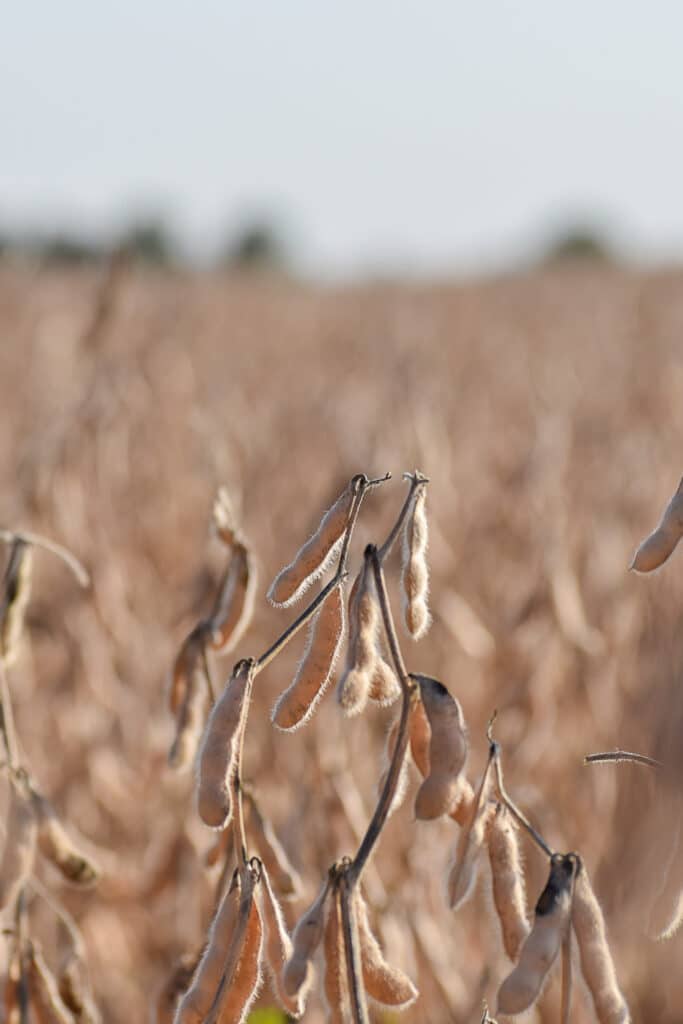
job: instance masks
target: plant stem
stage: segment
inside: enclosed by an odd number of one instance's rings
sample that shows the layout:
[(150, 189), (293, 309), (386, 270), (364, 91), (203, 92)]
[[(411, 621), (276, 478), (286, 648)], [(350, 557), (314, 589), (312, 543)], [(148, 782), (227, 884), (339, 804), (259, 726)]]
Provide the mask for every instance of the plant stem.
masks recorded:
[(386, 540), (380, 548), (378, 552), (380, 563), (384, 561), (385, 557), (389, 554), (395, 542), (403, 527), (405, 520), (409, 513), (412, 505), (416, 490), (420, 485), (428, 483), (428, 478), (424, 477), (417, 471), (413, 474), (404, 474), (404, 479), (409, 479), (411, 483), (407, 497), (396, 521)]
[(18, 996), (20, 1016), (20, 1024), (29, 1024), (30, 997), (27, 970), (27, 952), (28, 940), (26, 914), (26, 889), (23, 885), (17, 897), (15, 907), (15, 923), (18, 946), (18, 950), (20, 974), (18, 988)]
[(236, 749), (230, 776), (230, 785), (233, 813), (233, 837), (236, 860), (242, 872), (247, 867), (247, 846), (242, 795), (242, 767), (244, 739), (252, 695), (254, 662), (252, 661), (247, 679), (241, 718), (235, 738)]
[(663, 763), (646, 755), (620, 750), (608, 752), (601, 752), (584, 756), (584, 765), (614, 762), (618, 763), (623, 762), (630, 762), (656, 768), (663, 767)]
[(369, 1024), (369, 1020), (362, 979), (362, 970), (357, 922), (352, 906), (353, 894), (353, 881), (349, 879), (345, 873), (338, 878), (346, 967), (352, 1019), (354, 1024)]
[(201, 650), (202, 664), (208, 688), (211, 705), (215, 704), (216, 698), (216, 693), (209, 661), (207, 652), (206, 637), (204, 638)]
[(256, 660), (254, 668), (254, 677), (264, 670), (287, 644), (313, 616), (331, 592), (343, 583), (347, 577), (347, 573), (338, 574), (322, 589), (315, 599), (266, 651)]
[(16, 771), (20, 763), (18, 748), (18, 743), (13, 714), (10, 692), (6, 673), (2, 658), (0, 656), (0, 728), (6, 749), (9, 766), (11, 771)]
[(568, 927), (562, 946), (562, 975), (561, 1008), (560, 1020), (561, 1024), (569, 1024), (569, 1018), (571, 1002), (572, 982), (571, 939), (571, 923)]
[(89, 574), (81, 562), (65, 547), (39, 535), (25, 531), (12, 531), (0, 528), (0, 540), (10, 544), (15, 540), (20, 540), (27, 544), (43, 548), (60, 558), (68, 567), (82, 587), (87, 588), (91, 581)]
[(518, 823), (525, 829), (532, 839), (543, 851), (549, 858), (555, 854), (538, 831), (533, 827), (528, 819), (509, 796), (504, 786), (499, 745), (492, 740), (491, 746), (495, 763), (496, 783), (500, 798)]

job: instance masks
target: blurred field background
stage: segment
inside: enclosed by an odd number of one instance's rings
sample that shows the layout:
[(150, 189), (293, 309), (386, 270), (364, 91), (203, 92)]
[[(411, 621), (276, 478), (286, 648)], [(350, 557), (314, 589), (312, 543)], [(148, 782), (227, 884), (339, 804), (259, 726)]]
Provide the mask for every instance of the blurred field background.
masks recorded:
[[(97, 890), (83, 894), (64, 890), (46, 873), (82, 926), (106, 1022), (145, 1020), (154, 996), (180, 954), (197, 949), (205, 933), (214, 881), (201, 862), (212, 836), (197, 822), (189, 776), (175, 777), (165, 763), (173, 730), (165, 699), (166, 678), (176, 648), (207, 603), (223, 554), (208, 529), (215, 490), (227, 485), (262, 569), (254, 622), (238, 649), (216, 668), (225, 679), (235, 656), (260, 653), (296, 613), (271, 609), (264, 591), (353, 473), (394, 473), (394, 480), (367, 498), (354, 542), (353, 571), (366, 542), (383, 538), (404, 497), (400, 472), (417, 467), (429, 476), (433, 628), (420, 644), (401, 640), (409, 668), (440, 677), (461, 700), (471, 735), (470, 778), (481, 770), (486, 753), (485, 724), (496, 707), (508, 788), (553, 846), (582, 852), (605, 910), (618, 970), (636, 1021), (670, 1024), (681, 1020), (680, 937), (659, 945), (646, 938), (647, 910), (662, 874), (673, 825), (663, 782), (646, 768), (581, 765), (586, 752), (621, 747), (659, 756), (671, 766), (670, 782), (680, 789), (682, 576), (679, 555), (650, 579), (626, 572), (636, 543), (652, 528), (679, 479), (683, 436), (683, 276), (680, 271), (639, 272), (582, 261), (467, 284), (315, 286), (277, 276), (159, 271), (125, 263), (73, 269), (9, 263), (0, 266), (0, 402), (0, 526), (35, 529), (71, 547), (93, 573), (92, 591), (82, 594), (60, 566), (38, 552), (26, 643), (9, 675), (22, 745), (39, 781), (65, 818), (88, 837), (106, 872)], [(413, 785), (376, 853), (366, 888), (388, 956), (418, 981), (422, 999), (401, 1019), (418, 1024), (477, 1022), (506, 971), (486, 868), (472, 903), (455, 915), (446, 910), (442, 878), (458, 834), (455, 824), (412, 821)], [(247, 771), (306, 885), (305, 899), (286, 908), (293, 922), (333, 859), (354, 849), (371, 811), (388, 711), (370, 710), (359, 720), (344, 721), (330, 693), (309, 726), (290, 736), (274, 732), (268, 711), (291, 677), (303, 640), (296, 642), (259, 678), (246, 749)], [(545, 863), (525, 840), (531, 904), (544, 884)], [(547, 1023), (558, 1019), (557, 976), (529, 1020)], [(593, 1014), (581, 990), (571, 1019), (589, 1023)], [(322, 1021), (317, 997), (304, 1019)], [(389, 575), (397, 609), (396, 564)], [(259, 1006), (273, 1005), (266, 985)]]

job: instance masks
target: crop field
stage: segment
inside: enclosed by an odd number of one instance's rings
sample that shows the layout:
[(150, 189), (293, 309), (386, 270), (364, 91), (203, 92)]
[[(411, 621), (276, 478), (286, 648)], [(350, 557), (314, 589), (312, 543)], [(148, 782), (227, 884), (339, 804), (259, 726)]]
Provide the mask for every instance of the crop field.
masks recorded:
[[(270, 277), (155, 272), (137, 268), (50, 270), (0, 264), (0, 529), (36, 533), (67, 547), (90, 572), (91, 586), (83, 589), (60, 561), (36, 546), (24, 630), (6, 671), (22, 762), (102, 875), (95, 887), (68, 886), (45, 858), (37, 857), (21, 920), (54, 971), (64, 956), (64, 932), (48, 896), (73, 915), (82, 936), (96, 1001), (106, 1023), (156, 1020), (157, 995), (182, 957), (202, 951), (222, 870), (205, 862), (216, 835), (198, 817), (193, 773), (168, 766), (175, 725), (168, 698), (170, 669), (186, 635), (210, 609), (227, 553), (211, 526), (215, 494), (224, 486), (259, 571), (252, 620), (232, 651), (208, 657), (218, 694), (239, 658), (262, 655), (308, 603), (276, 609), (265, 593), (355, 474), (389, 479), (367, 493), (350, 542), (346, 599), (368, 543), (383, 544), (409, 491), (403, 472), (425, 474), (431, 629), (417, 642), (402, 628), (400, 547), (386, 558), (386, 585), (407, 670), (441, 680), (461, 705), (470, 743), (465, 774), (476, 791), (488, 757), (487, 723), (492, 716), (508, 793), (554, 851), (580, 853), (604, 913), (616, 974), (635, 1023), (680, 1024), (683, 1002), (681, 935), (656, 941), (683, 891), (683, 850), (676, 849), (683, 796), (683, 553), (649, 575), (627, 571), (635, 549), (656, 525), (683, 472), (683, 274), (576, 265), (463, 284), (313, 286)], [(474, 891), (458, 910), (449, 909), (446, 878), (463, 827), (448, 816), (416, 821), (415, 798), (422, 780), (411, 766), (405, 799), (383, 828), (363, 876), (363, 892), (386, 959), (410, 977), (421, 995), (406, 1011), (370, 1009), (376, 1024), (480, 1024), (485, 1000), (496, 1019), (497, 991), (513, 967), (505, 955), (485, 852)], [(307, 641), (301, 632), (254, 680), (242, 762), (243, 776), (301, 881), (282, 909), (290, 929), (312, 903), (332, 863), (356, 851), (376, 806), (386, 735), (398, 709), (369, 703), (361, 715), (345, 717), (334, 692), (346, 655), (309, 722), (291, 733), (273, 728), (270, 711), (291, 682)], [(520, 829), (529, 918), (548, 877), (548, 859)], [(561, 1010), (561, 958), (526, 1021), (557, 1024)], [(597, 1021), (574, 947), (571, 1023)], [(618, 748), (651, 756), (662, 765), (583, 764), (584, 755)], [(321, 962), (303, 1019), (314, 1024), (325, 1021)], [(16, 920), (5, 911), (1, 969), (7, 975)], [(253, 1019), (261, 1012), (277, 1003), (266, 977)]]

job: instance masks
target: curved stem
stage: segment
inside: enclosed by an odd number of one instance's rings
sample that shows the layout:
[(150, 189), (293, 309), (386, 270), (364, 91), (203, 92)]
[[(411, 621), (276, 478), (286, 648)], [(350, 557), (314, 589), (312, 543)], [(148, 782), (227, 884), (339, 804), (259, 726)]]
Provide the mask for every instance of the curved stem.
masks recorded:
[(40, 535), (25, 531), (12, 531), (0, 528), (0, 540), (10, 543), (17, 539), (34, 546), (42, 548), (55, 555), (63, 561), (73, 574), (82, 587), (87, 588), (91, 581), (89, 573), (83, 565), (67, 548)]
[(379, 549), (379, 559), (381, 564), (390, 552), (403, 527), (412, 506), (416, 491), (418, 487), (429, 482), (429, 480), (417, 471), (413, 474), (404, 473), (403, 478), (411, 481), (410, 488), (398, 517), (387, 538)]
[(608, 752), (601, 752), (584, 756), (584, 765), (597, 764), (613, 762), (631, 762), (655, 768), (664, 767), (662, 762), (646, 755), (620, 750)]
[(505, 789), (503, 779), (499, 745), (495, 741), (491, 741), (491, 747), (495, 764), (496, 784), (500, 798), (516, 820), (527, 832), (532, 839), (548, 857), (554, 857), (554, 852), (524, 814), (513, 801)]
[(10, 692), (5, 667), (0, 656), (0, 728), (6, 748), (9, 766), (11, 771), (16, 771), (20, 764), (17, 735), (15, 726)]

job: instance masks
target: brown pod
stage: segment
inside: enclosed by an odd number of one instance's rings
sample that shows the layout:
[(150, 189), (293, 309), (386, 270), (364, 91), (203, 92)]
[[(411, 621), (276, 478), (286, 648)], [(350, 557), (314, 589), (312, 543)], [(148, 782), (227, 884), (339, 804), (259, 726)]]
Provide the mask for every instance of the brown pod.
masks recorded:
[(515, 1015), (531, 1007), (538, 997), (545, 981), (557, 957), (569, 926), (572, 904), (572, 885), (576, 861), (572, 856), (553, 855), (548, 881), (536, 905), (533, 927), (522, 948), (518, 963), (501, 985), (498, 995), (498, 1013)]
[(463, 775), (460, 780), (460, 797), (456, 805), (449, 815), (455, 822), (463, 827), (467, 825), (471, 818), (475, 795), (473, 788), (466, 778)]
[(410, 727), (410, 748), (412, 758), (421, 775), (425, 778), (430, 775), (430, 764), (429, 751), (431, 739), (431, 729), (422, 700), (417, 700), (411, 708)]
[[(59, 992), (62, 1000), (79, 1024), (100, 1024), (101, 1016), (94, 1002), (86, 969), (82, 959), (75, 952), (71, 951), (61, 964), (57, 977)], [(196, 957), (182, 990), (186, 988), (189, 983), (196, 961)], [(173, 1012), (172, 1010), (164, 1024), (172, 1024)], [(173, 1002), (173, 1009), (180, 991), (179, 989)]]
[(332, 563), (337, 554), (348, 523), (356, 488), (352, 480), (330, 509), (325, 513), (317, 530), (299, 551), (291, 564), (282, 569), (273, 582), (268, 592), (268, 600), (277, 607), (287, 607), (299, 599), (303, 594), (326, 570)]
[(411, 512), (407, 519), (403, 535), (402, 562), (402, 583), (404, 599), (404, 620), (408, 634), (415, 640), (421, 639), (427, 632), (431, 624), (431, 618), (428, 607), (429, 575), (427, 559), (428, 529), (426, 510), (426, 483), (417, 486)]
[(524, 876), (521, 863), (517, 831), (509, 813), (503, 804), (499, 804), (494, 815), (490, 818), (486, 840), (488, 849), (492, 880), (493, 900), (501, 926), (504, 949), (509, 958), (515, 962), (530, 930), (526, 907)]
[(342, 587), (337, 585), (327, 596), (311, 622), (305, 651), (293, 681), (278, 699), (272, 713), (272, 722), (283, 731), (295, 730), (308, 721), (328, 686), (343, 640), (345, 629), (345, 617)]
[(339, 679), (337, 690), (337, 698), (344, 712), (350, 716), (360, 713), (366, 707), (375, 663), (377, 657), (376, 638), (379, 621), (379, 611), (373, 590), (372, 568), (366, 558), (359, 574), (354, 583), (349, 602), (349, 636), (345, 668)]
[(62, 825), (52, 804), (31, 785), (31, 798), (33, 811), (38, 824), (38, 835), (37, 840), (40, 853), (56, 867), (65, 879), (73, 884), (83, 887), (94, 885), (100, 878), (100, 870), (73, 842)]
[(213, 867), (220, 861), (229, 856), (232, 849), (233, 839), (234, 821), (231, 821), (224, 829), (217, 834), (215, 840), (206, 852), (204, 856), (204, 865), (209, 868)]
[(327, 915), (324, 936), (324, 992), (327, 1009), (327, 1024), (345, 1024), (350, 1018), (350, 1003), (346, 970), (345, 948), (339, 891), (333, 891)]
[(628, 1024), (630, 1017), (629, 1009), (617, 983), (616, 973), (608, 942), (603, 914), (583, 864), (581, 864), (574, 886), (571, 920), (579, 950), (582, 974), (592, 997), (599, 1024)]
[(451, 812), (460, 797), (460, 777), (466, 761), (468, 745), (464, 720), (460, 704), (438, 680), (416, 674), (413, 678), (419, 682), (421, 700), (430, 725), (431, 735), (429, 753), (430, 772), (416, 794), (415, 813), (418, 819), (429, 820)]
[(261, 971), (260, 967), (263, 941), (263, 928), (258, 904), (252, 894), (248, 922), (240, 956), (231, 982), (224, 991), (216, 1024), (244, 1024), (261, 984)]
[(629, 568), (642, 573), (649, 572), (661, 566), (672, 553), (683, 535), (683, 479), (677, 489), (666, 508), (658, 527), (641, 544), (636, 552)]
[(20, 890), (28, 880), (33, 870), (37, 837), (37, 822), (30, 797), (21, 781), (12, 779), (10, 786), (9, 804), (3, 852), (0, 862), (0, 907), (5, 907), (13, 904)]
[(370, 700), (382, 706), (388, 706), (394, 703), (401, 695), (401, 687), (395, 673), (382, 656), (378, 653), (371, 679), (368, 696)]
[(361, 894), (357, 893), (355, 897), (363, 981), (367, 995), (380, 1004), (397, 1009), (405, 1009), (413, 1003), (419, 994), (412, 982), (402, 971), (388, 964), (384, 957), (380, 946), (369, 925), (367, 906)]
[(250, 623), (253, 612), (258, 576), (252, 555), (244, 543), (236, 541), (231, 559), (223, 579), (208, 623), (212, 647), (222, 653), (227, 653), (235, 647), (244, 634)]
[(265, 948), (266, 962), (270, 973), (273, 990), (280, 1004), (290, 1016), (298, 1019), (303, 1013), (304, 1005), (302, 1000), (298, 995), (292, 996), (285, 990), (282, 975), (284, 965), (291, 959), (293, 951), (292, 940), (287, 930), (280, 906), (273, 892), (265, 865), (263, 865), (261, 881), (262, 912), (265, 934)]
[(30, 947), (29, 958), (29, 975), (28, 979), (30, 1004), (36, 1024), (73, 1024), (73, 1016), (62, 1000), (57, 983), (39, 949), (32, 943)]
[(329, 881), (325, 881), (316, 899), (299, 921), (292, 936), (293, 951), (283, 970), (283, 987), (286, 994), (292, 997), (299, 995), (303, 1000), (310, 988), (313, 978), (313, 970), (312, 959), (323, 937), (325, 925), (325, 908), (330, 892)]
[(222, 829), (229, 823), (232, 813), (229, 778), (234, 759), (234, 740), (238, 736), (251, 685), (253, 662), (248, 659), (238, 662), (223, 692), (214, 705), (205, 729), (198, 760), (197, 781), (197, 804), (200, 817), (209, 826)]
[[(378, 798), (383, 791), (387, 781), (398, 736), (401, 714), (393, 720), (388, 730), (382, 757), (383, 764), (377, 787)], [(390, 816), (402, 805), (406, 793), (409, 777), (409, 758), (404, 755), (393, 799), (389, 811)]]
[(189, 687), (177, 716), (176, 734), (168, 755), (169, 765), (177, 771), (186, 771), (193, 765), (206, 720), (210, 702), (209, 687), (203, 665), (197, 664), (189, 680)]
[(177, 715), (186, 700), (192, 679), (197, 672), (203, 671), (203, 659), (205, 646), (208, 641), (208, 630), (206, 622), (200, 622), (185, 639), (177, 655), (172, 669), (168, 694), (169, 706), (172, 714)]
[(256, 852), (267, 869), (269, 877), (278, 893), (281, 897), (294, 898), (298, 896), (301, 890), (301, 878), (291, 863), (268, 818), (263, 815), (253, 795), (249, 792), (249, 828)]
[(28, 542), (15, 537), (10, 546), (9, 556), (3, 579), (3, 593), (0, 608), (0, 659), (6, 666), (16, 660), (31, 588), (32, 550)]
[(462, 906), (471, 895), (475, 886), (482, 849), (485, 843), (490, 820), (495, 812), (496, 806), (488, 797), (490, 786), (488, 771), (479, 792), (470, 804), (470, 815), (459, 836), (454, 857), (450, 867), (447, 882), (448, 902), (451, 909), (455, 910)]

